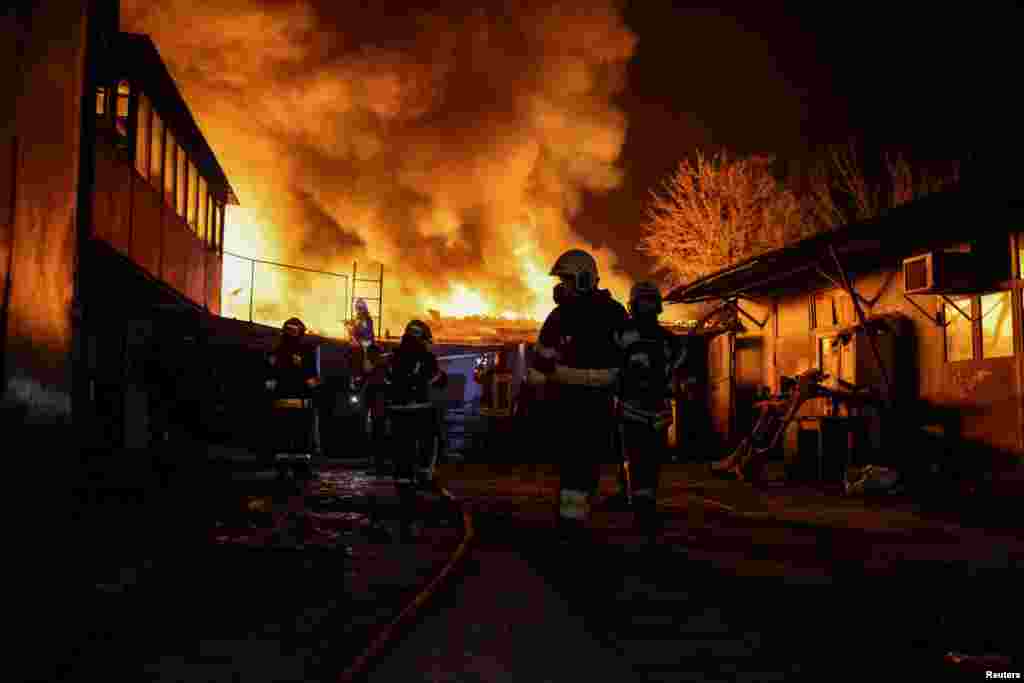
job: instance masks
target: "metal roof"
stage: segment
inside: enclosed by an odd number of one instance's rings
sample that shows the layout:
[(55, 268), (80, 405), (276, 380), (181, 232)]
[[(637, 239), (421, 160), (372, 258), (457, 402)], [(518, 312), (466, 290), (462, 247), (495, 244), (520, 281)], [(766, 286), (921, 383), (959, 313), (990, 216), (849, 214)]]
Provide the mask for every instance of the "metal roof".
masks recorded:
[[(864, 272), (895, 263), (917, 251), (945, 248), (975, 239), (985, 234), (1006, 233), (1021, 226), (1022, 204), (1017, 200), (1007, 200), (1005, 194), (975, 185), (962, 185), (895, 208), (874, 219), (848, 225), (751, 258), (674, 289), (664, 298), (667, 303), (693, 303), (744, 296), (753, 297), (769, 295), (789, 290), (804, 290), (828, 281), (816, 271), (819, 266), (830, 274), (836, 272), (829, 250), (830, 245), (834, 249), (844, 268), (854, 272)], [(1007, 211), (1016, 212), (1016, 220), (1007, 220)]]

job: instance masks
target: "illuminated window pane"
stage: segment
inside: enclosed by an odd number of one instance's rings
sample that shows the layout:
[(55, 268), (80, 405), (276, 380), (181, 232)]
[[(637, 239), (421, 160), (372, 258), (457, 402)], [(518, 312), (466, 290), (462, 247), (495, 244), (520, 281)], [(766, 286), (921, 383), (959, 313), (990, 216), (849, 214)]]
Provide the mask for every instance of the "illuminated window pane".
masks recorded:
[(188, 175), (186, 217), (187, 223), (194, 228), (196, 221), (196, 205), (198, 189), (198, 174), (194, 163), (190, 160), (188, 164)]
[(144, 95), (140, 95), (137, 115), (136, 134), (136, 168), (140, 175), (145, 179), (148, 175), (149, 168), (148, 151), (148, 145), (150, 137), (149, 129), (151, 109), (149, 100)]
[(187, 176), (188, 162), (183, 148), (179, 145), (177, 151), (177, 191), (176, 212), (184, 218), (186, 214), (186, 206)]
[(1018, 233), (1018, 278), (1024, 279), (1024, 232)]
[(107, 112), (107, 90), (103, 87), (97, 87), (96, 92), (96, 114), (99, 116), (104, 116)]
[(1013, 356), (1011, 301), (1010, 292), (1001, 292), (981, 297), (982, 318), (981, 322), (982, 332), (982, 349), (984, 358)]
[(159, 191), (161, 187), (162, 179), (163, 149), (164, 127), (162, 119), (155, 110), (152, 116), (150, 153), (150, 167), (149, 178), (152, 185)]
[[(947, 359), (949, 362), (973, 359), (973, 343), (972, 324), (968, 318), (963, 315), (948, 303), (944, 303), (944, 310), (945, 320), (948, 325), (945, 329), (946, 337), (946, 347)], [(967, 316), (971, 315), (971, 302), (969, 298), (954, 298), (956, 304)]]
[(170, 130), (167, 130), (166, 137), (164, 167), (164, 195), (165, 203), (169, 208), (173, 209), (175, 205), (176, 155), (178, 148), (174, 137)]
[(219, 251), (222, 247), (224, 228), (224, 221), (225, 217), (223, 204), (219, 201), (216, 201), (214, 211), (214, 230), (212, 238), (214, 248)]
[(200, 177), (198, 185), (199, 187), (199, 200), (198, 223), (198, 227), (197, 231), (201, 239), (205, 241), (208, 228), (208, 191), (206, 182), (204, 178)]
[(128, 132), (128, 118), (130, 89), (129, 84), (125, 81), (121, 81), (118, 86), (116, 115), (117, 119), (117, 130), (123, 136), (127, 136)]

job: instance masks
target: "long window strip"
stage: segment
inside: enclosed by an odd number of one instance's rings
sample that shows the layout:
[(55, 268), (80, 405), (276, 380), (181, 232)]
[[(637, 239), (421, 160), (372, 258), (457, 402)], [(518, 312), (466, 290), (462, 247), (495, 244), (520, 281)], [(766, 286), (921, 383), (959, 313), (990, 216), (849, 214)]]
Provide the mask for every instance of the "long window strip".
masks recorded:
[(152, 114), (150, 135), (151, 139), (150, 146), (150, 167), (148, 178), (151, 184), (158, 192), (162, 192), (163, 186), (164, 124), (157, 111), (153, 109)]

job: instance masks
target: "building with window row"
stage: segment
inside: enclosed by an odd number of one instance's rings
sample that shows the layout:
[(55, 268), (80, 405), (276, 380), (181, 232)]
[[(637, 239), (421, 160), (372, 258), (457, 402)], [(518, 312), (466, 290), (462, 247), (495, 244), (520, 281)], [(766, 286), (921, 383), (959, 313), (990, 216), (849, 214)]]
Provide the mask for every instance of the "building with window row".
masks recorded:
[[(709, 350), (708, 408), (723, 451), (752, 430), (756, 404), (765, 387), (778, 393), (781, 379), (816, 367), (828, 374), (831, 387), (868, 386), (891, 397), (892, 411), (871, 417), (871, 457), (912, 472), (950, 467), (1019, 492), (1024, 462), (1024, 231), (1024, 204), (1017, 189), (996, 178), (975, 178), (952, 189), (899, 206), (879, 218), (818, 235), (734, 265), (670, 292), (666, 302), (705, 306), (729, 301), (738, 302), (748, 316), (744, 331), (715, 338)], [(831, 401), (817, 398), (804, 404), (800, 415), (810, 421), (831, 415)], [(867, 321), (884, 321), (886, 331), (872, 338), (861, 323), (861, 313)], [(799, 429), (793, 428), (787, 448), (798, 448)], [(842, 278), (847, 276), (853, 297)]]

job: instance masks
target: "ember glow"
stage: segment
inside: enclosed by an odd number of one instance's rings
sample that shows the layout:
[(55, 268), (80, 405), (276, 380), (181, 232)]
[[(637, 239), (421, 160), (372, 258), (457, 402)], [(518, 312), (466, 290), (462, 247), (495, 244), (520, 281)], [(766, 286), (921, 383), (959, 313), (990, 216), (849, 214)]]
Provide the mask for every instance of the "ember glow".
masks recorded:
[[(610, 0), (585, 3), (510, 2), (481, 11), (459, 2), (441, 12), (380, 3), (259, 3), (240, 0), (142, 2), (125, 0), (122, 29), (151, 35), (244, 205), (229, 212), (224, 248), (238, 254), (349, 275), (356, 260), (360, 277), (376, 277), (378, 263), (384, 263), (384, 326), (396, 331), (411, 317), (428, 318), (431, 309), (446, 317), (476, 316), (541, 321), (552, 308), (550, 266), (568, 247), (589, 249), (600, 263), (602, 284), (621, 300), (628, 292), (629, 279), (615, 269), (615, 254), (589, 245), (571, 229), (584, 193), (610, 191), (622, 180), (618, 161), (625, 134), (626, 119), (611, 99), (624, 85), (625, 67), (636, 43)], [(298, 314), (313, 330), (342, 335), (347, 306), (337, 280), (258, 266), (254, 293), (248, 263), (225, 257), (223, 314), (247, 319), (251, 297), (256, 319), (274, 324)]]

